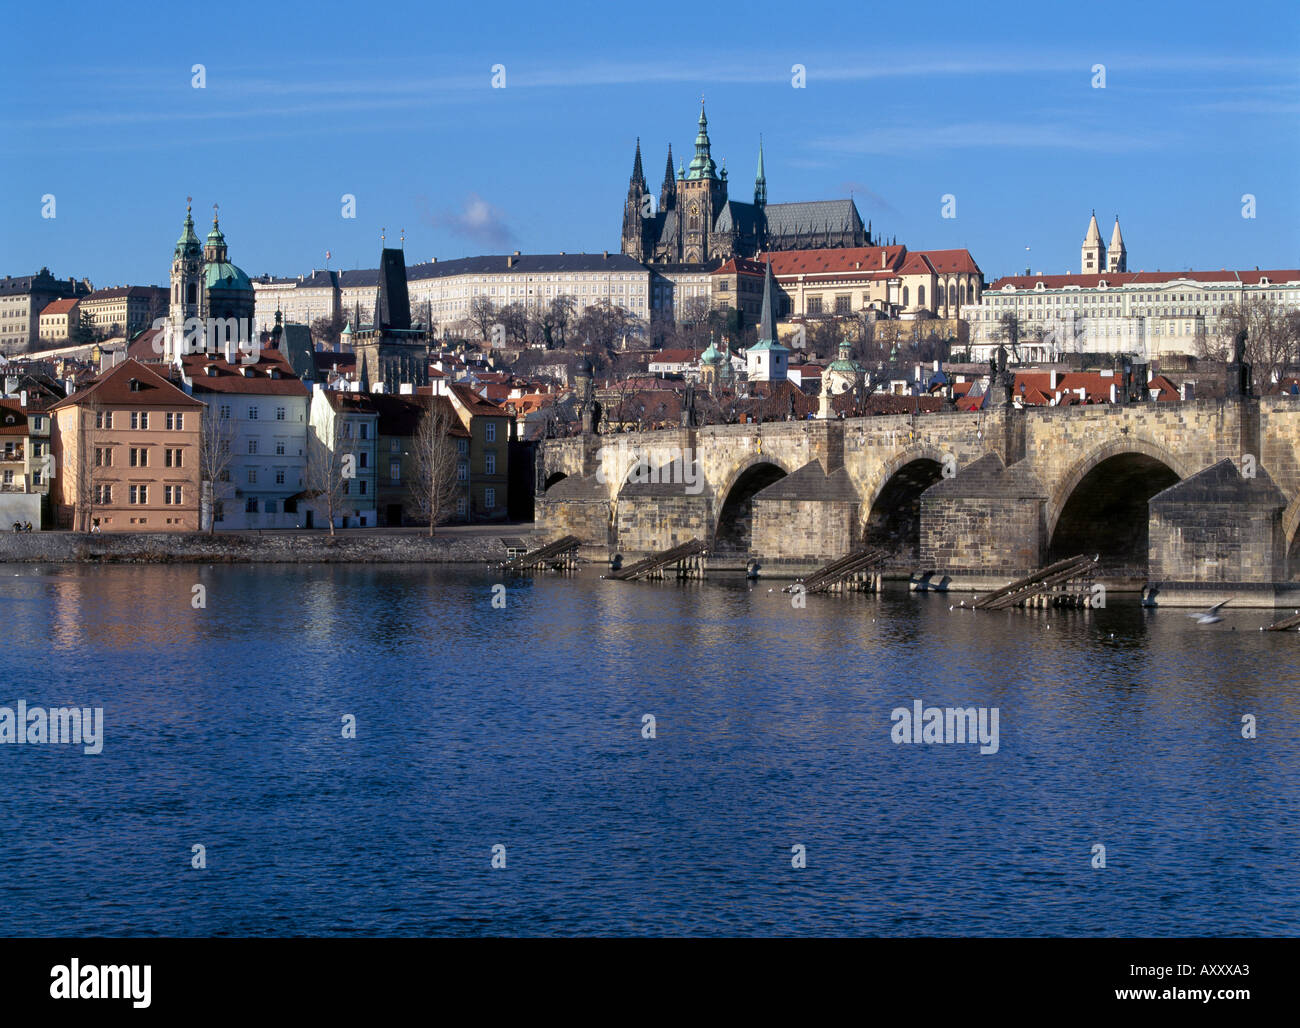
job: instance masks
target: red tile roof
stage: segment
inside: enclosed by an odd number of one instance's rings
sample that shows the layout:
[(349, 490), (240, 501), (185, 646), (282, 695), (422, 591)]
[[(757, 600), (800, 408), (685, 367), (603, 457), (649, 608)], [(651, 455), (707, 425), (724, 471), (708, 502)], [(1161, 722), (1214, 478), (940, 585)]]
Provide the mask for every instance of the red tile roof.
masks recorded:
[[(127, 359), (101, 375), (88, 387), (80, 389), (52, 406), (51, 411), (92, 401), (105, 405), (133, 407), (204, 407), (202, 401), (193, 398), (149, 366), (133, 359)], [(135, 390), (131, 386), (132, 379), (139, 385)]]
[(794, 275), (854, 271), (875, 272), (893, 270), (907, 251), (904, 245), (834, 249), (778, 251), (764, 255), (762, 259), (771, 263), (773, 275), (778, 277)]
[(1040, 281), (1046, 289), (1058, 289), (1073, 285), (1083, 288), (1096, 288), (1103, 280), (1109, 286), (1147, 286), (1182, 280), (1197, 282), (1257, 285), (1265, 278), (1272, 284), (1300, 282), (1300, 270), (1250, 270), (1137, 272), (1086, 274), (1007, 276), (998, 279), (987, 287), (987, 292), (1009, 285), (1020, 289), (1032, 289)]
[(261, 350), (257, 361), (245, 364), (238, 358), (230, 363), (223, 358), (199, 354), (182, 355), (182, 361), (186, 375), (191, 379), (194, 393), (221, 393), (307, 396), (309, 390), (294, 374), (286, 359), (276, 350)]
[(39, 312), (42, 316), (53, 314), (68, 314), (78, 302), (77, 298), (56, 299)]

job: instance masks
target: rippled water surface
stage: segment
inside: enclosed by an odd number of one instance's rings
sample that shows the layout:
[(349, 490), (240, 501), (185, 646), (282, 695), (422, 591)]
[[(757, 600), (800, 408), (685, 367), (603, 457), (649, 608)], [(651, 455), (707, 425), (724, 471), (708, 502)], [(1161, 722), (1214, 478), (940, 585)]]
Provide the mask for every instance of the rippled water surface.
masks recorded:
[[(1300, 931), (1300, 636), (1257, 631), (1270, 612), (1229, 610), (1225, 623), (1202, 628), (1175, 609), (1148, 612), (1113, 599), (1108, 610), (983, 613), (948, 609), (954, 598), (889, 591), (883, 597), (810, 597), (802, 611), (771, 586), (722, 577), (689, 586), (550, 577), (509, 587), (505, 610), (491, 607), (493, 574), (478, 569), (366, 567), (1, 567), (3, 704), (103, 706), (106, 729), (101, 755), (61, 746), (0, 745), (0, 935), (142, 935), (801, 934), (938, 935), (1295, 934)], [(1001, 749), (892, 743), (890, 712), (918, 698), (928, 705), (998, 707)], [(657, 739), (641, 738), (642, 714), (656, 716)], [(1258, 738), (1242, 738), (1241, 716), (1257, 717)], [(191, 869), (193, 845), (206, 847), (207, 870)], [(207, 608), (191, 608), (193, 584), (207, 587)], [(357, 739), (342, 738), (343, 715), (356, 715)], [(793, 845), (806, 846), (807, 868), (791, 868)], [(506, 869), (489, 866), (495, 844), (506, 846)], [(1106, 869), (1091, 867), (1093, 845), (1106, 846)]]

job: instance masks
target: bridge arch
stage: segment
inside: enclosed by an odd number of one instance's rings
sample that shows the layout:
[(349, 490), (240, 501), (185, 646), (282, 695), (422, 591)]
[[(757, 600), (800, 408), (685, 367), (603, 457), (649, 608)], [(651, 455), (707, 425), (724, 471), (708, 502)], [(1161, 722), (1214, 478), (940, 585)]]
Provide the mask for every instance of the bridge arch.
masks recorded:
[(716, 510), (712, 548), (715, 552), (732, 553), (748, 553), (752, 548), (753, 499), (757, 492), (792, 473), (782, 460), (766, 455), (753, 455), (732, 470), (725, 488), (715, 492)]
[(1049, 561), (1080, 553), (1100, 553), (1104, 564), (1146, 566), (1149, 521), (1148, 502), (1152, 496), (1186, 478), (1194, 470), (1165, 448), (1142, 437), (1123, 437), (1097, 447), (1071, 466), (1052, 492), (1045, 515)]
[(919, 556), (921, 495), (929, 488), (941, 480), (945, 453), (934, 447), (921, 447), (906, 451), (885, 464), (869, 486), (866, 495), (868, 502), (863, 506), (863, 544), (879, 546), (906, 555)]

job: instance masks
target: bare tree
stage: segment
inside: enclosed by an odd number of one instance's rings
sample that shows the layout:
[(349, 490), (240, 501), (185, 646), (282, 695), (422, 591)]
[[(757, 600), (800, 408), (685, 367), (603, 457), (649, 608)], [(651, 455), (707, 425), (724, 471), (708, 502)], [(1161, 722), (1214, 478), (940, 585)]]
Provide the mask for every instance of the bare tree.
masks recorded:
[(1227, 305), (1220, 314), (1213, 337), (1204, 338), (1199, 347), (1201, 357), (1224, 361), (1231, 360), (1233, 343), (1239, 332), (1246, 331), (1246, 360), (1254, 366), (1258, 381), (1277, 379), (1296, 360), (1300, 344), (1300, 313), (1263, 295), (1255, 295), (1241, 302)]
[(998, 324), (997, 338), (1007, 343), (1011, 352), (1017, 363), (1020, 361), (1019, 344), (1025, 333), (1025, 330), (1020, 318), (1014, 313), (1006, 312), (999, 317)]
[(200, 426), (199, 467), (201, 490), (205, 494), (208, 506), (207, 518), (209, 534), (214, 534), (218, 504), (223, 502), (227, 495), (233, 495), (233, 488), (228, 490), (221, 488), (230, 481), (229, 470), (232, 458), (235, 433), (234, 422), (215, 402), (210, 402), (203, 412)]
[(105, 467), (111, 467), (111, 447), (100, 447), (101, 431), (107, 427), (104, 418), (111, 419), (112, 413), (104, 410), (91, 393), (84, 402), (77, 406), (78, 436), (71, 474), (75, 482), (73, 513), (75, 530), (89, 533), (94, 522), (93, 512), (100, 499), (96, 494)]
[(489, 297), (484, 295), (479, 295), (472, 299), (469, 307), (468, 320), (479, 333), (483, 342), (488, 341), (492, 326), (498, 321), (500, 317), (497, 307)]
[(335, 520), (338, 515), (346, 515), (349, 510), (345, 503), (348, 483), (355, 475), (355, 455), (344, 452), (341, 415), (336, 411), (330, 421), (330, 428), (322, 435), (314, 425), (309, 433), (304, 481), (314, 505), (323, 502), (331, 536), (335, 534)]
[(421, 416), (412, 444), (411, 493), (413, 506), (420, 517), (428, 519), (430, 537), (435, 536), (436, 524), (452, 511), (460, 491), (457, 448), (450, 432), (459, 423), (449, 405), (434, 397)]

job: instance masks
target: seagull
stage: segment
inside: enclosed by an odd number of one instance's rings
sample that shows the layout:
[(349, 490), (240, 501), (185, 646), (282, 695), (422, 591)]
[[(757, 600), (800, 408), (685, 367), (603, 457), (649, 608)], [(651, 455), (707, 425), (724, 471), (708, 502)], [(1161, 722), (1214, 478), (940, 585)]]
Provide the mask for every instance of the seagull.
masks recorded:
[(1187, 616), (1196, 620), (1199, 625), (1206, 625), (1220, 622), (1224, 619), (1219, 615), (1218, 611), (1231, 601), (1225, 600), (1201, 612), (1189, 613)]

